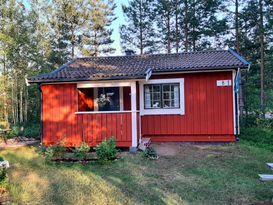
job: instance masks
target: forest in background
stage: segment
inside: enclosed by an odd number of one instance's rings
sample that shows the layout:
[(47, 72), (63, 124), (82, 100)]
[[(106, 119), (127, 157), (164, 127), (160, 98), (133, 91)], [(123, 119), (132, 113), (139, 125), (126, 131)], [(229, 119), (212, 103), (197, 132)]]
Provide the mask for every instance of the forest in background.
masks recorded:
[[(132, 50), (137, 54), (190, 52), (214, 49), (224, 49), (228, 47), (234, 49), (251, 63), (251, 69), (247, 72), (242, 72), (241, 82), (242, 88), (240, 92), (240, 109), (243, 114), (244, 123), (264, 122), (265, 113), (273, 113), (273, 0), (229, 0), (225, 1), (217, 0), (129, 0), (127, 5), (122, 6), (123, 14), (126, 20), (126, 24), (120, 26), (121, 45), (123, 52), (128, 49)], [(0, 126), (5, 127), (12, 125), (20, 125), (36, 127), (40, 119), (40, 110), (39, 106), (40, 94), (38, 86), (27, 86), (24, 77), (47, 72), (57, 68), (72, 58), (84, 56), (95, 56), (112, 55), (114, 51), (112, 33), (111, 25), (118, 17), (115, 12), (116, 4), (113, 0), (20, 0), (0, 0)]]

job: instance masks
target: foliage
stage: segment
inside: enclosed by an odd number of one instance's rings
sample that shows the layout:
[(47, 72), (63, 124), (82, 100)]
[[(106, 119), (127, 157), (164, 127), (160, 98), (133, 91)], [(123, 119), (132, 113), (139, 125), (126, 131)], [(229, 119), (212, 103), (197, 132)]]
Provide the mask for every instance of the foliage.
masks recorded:
[(11, 130), (8, 134), (8, 138), (12, 138), (17, 137), (21, 134), (20, 127), (19, 125), (16, 125), (12, 126)]
[(85, 159), (86, 159), (87, 154), (90, 150), (90, 148), (88, 144), (84, 142), (82, 142), (80, 146), (75, 148), (74, 153), (74, 155), (78, 160), (83, 161)]
[(39, 137), (40, 133), (40, 125), (38, 124), (31, 124), (25, 127), (23, 132), (23, 136), (28, 137), (37, 137), (35, 138)]
[(147, 147), (143, 152), (143, 157), (150, 159), (157, 159), (158, 157), (156, 150), (152, 147)]
[(4, 188), (5, 189), (7, 187), (8, 183), (7, 171), (6, 168), (0, 168), (0, 188), (3, 189)]
[(127, 23), (121, 26), (120, 31), (121, 41), (123, 50), (131, 49), (129, 50), (139, 51), (140, 54), (156, 52), (155, 35), (154, 22), (155, 15), (153, 11), (153, 0), (136, 0), (130, 1), (128, 6), (124, 5), (122, 7), (125, 18)]
[(105, 54), (112, 53), (115, 49), (111, 47), (112, 43), (114, 42), (111, 38), (112, 32), (113, 34), (113, 29), (110, 27), (112, 23), (116, 18), (114, 12), (116, 5), (113, 0), (93, 0), (89, 2), (91, 6), (86, 8), (89, 14), (88, 19), (84, 28), (83, 29), (82, 43), (81, 50), (82, 54), (86, 56), (98, 56), (101, 54)]
[(103, 162), (111, 160), (113, 160), (117, 157), (117, 153), (116, 144), (114, 137), (112, 137), (108, 139), (103, 141), (95, 147), (96, 153), (99, 160), (99, 161)]
[(241, 119), (242, 124), (245, 128), (249, 128), (253, 127), (269, 129), (273, 129), (273, 119), (266, 119), (262, 118), (260, 113), (258, 111), (256, 114), (246, 115), (248, 116), (243, 116)]
[(57, 144), (51, 145), (47, 146), (49, 147), (42, 146), (40, 149), (40, 154), (47, 160), (58, 159), (63, 158), (64, 155), (66, 151), (66, 148), (62, 145), (64, 144), (58, 143)]
[(241, 131), (240, 139), (244, 142), (251, 145), (261, 148), (264, 148), (273, 151), (273, 133), (272, 129), (262, 128), (255, 127), (253, 128), (242, 128)]

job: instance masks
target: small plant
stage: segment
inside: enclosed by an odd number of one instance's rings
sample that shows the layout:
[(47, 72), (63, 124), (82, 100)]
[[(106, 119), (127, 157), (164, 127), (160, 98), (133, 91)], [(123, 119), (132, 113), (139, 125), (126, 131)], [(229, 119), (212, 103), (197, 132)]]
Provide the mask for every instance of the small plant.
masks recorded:
[(37, 138), (39, 136), (40, 132), (40, 126), (37, 124), (33, 124), (28, 126), (27, 125), (24, 129), (23, 134), (25, 137), (32, 137)]
[(103, 141), (101, 143), (97, 145), (95, 149), (96, 151), (97, 156), (99, 160), (99, 161), (104, 162), (111, 160), (112, 160), (116, 159), (117, 155), (116, 143), (114, 137), (113, 137)]
[(43, 146), (40, 148), (40, 152), (43, 157), (47, 160), (49, 160), (63, 158), (63, 157), (65, 153), (66, 149), (63, 145), (59, 144), (54, 144), (56, 145), (50, 145), (47, 147)]
[(79, 160), (82, 161), (86, 159), (87, 155), (87, 154), (90, 150), (90, 148), (88, 144), (84, 142), (82, 142), (80, 146), (75, 148), (76, 149), (72, 152), (74, 152), (74, 156)]
[(147, 147), (143, 152), (143, 157), (150, 159), (158, 159), (158, 156), (156, 150), (152, 147)]
[(0, 162), (3, 161), (4, 161), (4, 159), (1, 155), (0, 157)]
[(11, 130), (7, 135), (8, 138), (12, 138), (17, 137), (20, 135), (20, 126), (14, 125), (11, 129)]

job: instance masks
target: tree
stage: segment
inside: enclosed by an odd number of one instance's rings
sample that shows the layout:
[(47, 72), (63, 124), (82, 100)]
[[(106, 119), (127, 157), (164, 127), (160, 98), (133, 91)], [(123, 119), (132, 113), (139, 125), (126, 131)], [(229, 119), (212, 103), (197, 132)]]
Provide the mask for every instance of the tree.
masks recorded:
[(88, 14), (89, 12), (88, 20), (86, 21), (86, 25), (83, 29), (83, 33), (82, 46), (81, 50), (84, 56), (97, 56), (101, 54), (105, 54), (113, 52), (115, 50), (110, 46), (113, 42), (111, 37), (113, 30), (109, 27), (116, 18), (114, 12), (116, 5), (112, 0), (89, 0)]
[[(179, 15), (175, 12), (175, 8), (173, 4), (174, 3), (169, 0), (157, 0), (156, 5), (155, 11), (156, 15), (156, 24), (160, 34), (160, 38), (159, 41), (163, 47), (166, 46), (167, 53), (171, 53), (172, 45), (170, 45), (174, 42), (173, 33), (173, 26), (174, 22), (173, 20), (174, 14)], [(178, 19), (178, 16), (176, 16), (176, 19)], [(178, 41), (178, 35), (176, 40)]]
[(126, 20), (127, 24), (121, 26), (120, 30), (121, 42), (123, 50), (129, 49), (132, 50), (139, 50), (139, 54), (150, 53), (155, 52), (155, 46), (156, 46), (154, 22), (155, 15), (153, 11), (154, 9), (153, 0), (131, 0), (128, 6), (123, 5), (122, 7)]

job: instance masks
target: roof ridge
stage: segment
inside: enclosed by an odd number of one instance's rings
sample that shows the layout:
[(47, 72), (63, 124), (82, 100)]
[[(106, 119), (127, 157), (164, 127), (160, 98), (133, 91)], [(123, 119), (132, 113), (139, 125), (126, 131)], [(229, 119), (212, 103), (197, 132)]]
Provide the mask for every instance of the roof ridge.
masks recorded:
[(216, 50), (210, 49), (212, 50), (195, 51), (186, 52), (172, 53), (159, 53), (145, 54), (129, 55), (123, 55), (107, 56), (96, 56), (98, 57), (93, 56), (83, 57), (79, 57), (75, 58), (75, 60), (88, 59), (92, 59), (109, 58), (116, 58), (121, 57), (119, 58), (134, 57), (151, 56), (169, 55), (183, 55), (199, 53), (207, 53), (224, 52), (228, 52), (228, 50), (224, 49)]

